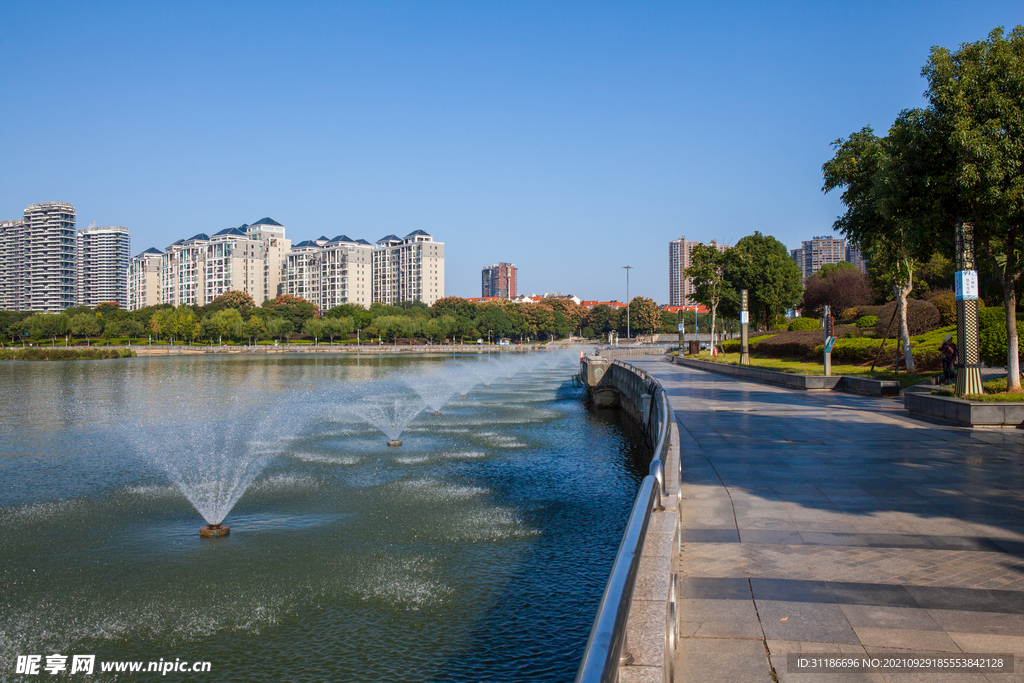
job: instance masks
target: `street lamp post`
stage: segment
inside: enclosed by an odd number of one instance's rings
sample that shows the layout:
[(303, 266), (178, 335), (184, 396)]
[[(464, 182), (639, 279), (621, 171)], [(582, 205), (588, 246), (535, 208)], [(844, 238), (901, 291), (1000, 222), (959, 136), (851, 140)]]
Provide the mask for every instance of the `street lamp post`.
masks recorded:
[(490, 345), (492, 342), (492, 330), (488, 330), (488, 344)]
[(628, 265), (623, 267), (626, 271), (626, 296), (627, 318), (627, 341), (631, 336), (630, 326), (629, 293), (629, 270), (634, 267)]

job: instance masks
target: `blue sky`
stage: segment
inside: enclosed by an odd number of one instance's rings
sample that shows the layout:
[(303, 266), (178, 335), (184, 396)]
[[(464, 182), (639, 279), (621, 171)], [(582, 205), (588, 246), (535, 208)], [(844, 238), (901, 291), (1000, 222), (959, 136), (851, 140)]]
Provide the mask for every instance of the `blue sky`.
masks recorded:
[(591, 299), (625, 299), (624, 265), (631, 265), (630, 292), (668, 303), (668, 241), (680, 237), (731, 242), (758, 229), (792, 248), (814, 235), (827, 234), (841, 209), (837, 196), (822, 196), (820, 167), (830, 156), (830, 142), (869, 124), (883, 132), (901, 109), (923, 105), (921, 70), (933, 45), (950, 47), (984, 38), (994, 26), (1024, 24), (1024, 5), (1019, 2), (500, 2), (56, 3), (7, 1), (0, 4), (0, 218), (17, 218), (30, 202), (62, 200), (76, 205), (79, 225), (126, 225), (131, 231), (133, 252), (270, 216), (287, 226), (292, 241), (342, 233), (370, 240), (423, 228), (446, 244), (447, 294), (479, 296), (481, 266), (503, 260), (518, 264), (521, 292), (560, 291)]

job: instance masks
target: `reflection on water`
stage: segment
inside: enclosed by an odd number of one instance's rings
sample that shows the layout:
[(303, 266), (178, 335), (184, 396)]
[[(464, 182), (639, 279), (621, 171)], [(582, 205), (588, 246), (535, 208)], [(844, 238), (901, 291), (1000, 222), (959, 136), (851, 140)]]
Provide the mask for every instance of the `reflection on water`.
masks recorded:
[[(178, 358), (0, 365), (0, 550), (0, 660), (5, 668), (18, 654), (96, 654), (98, 660), (210, 659), (216, 681), (568, 680), (573, 675), (643, 468), (634, 461), (640, 445), (617, 413), (588, 411), (569, 382), (578, 354), (509, 372), (488, 359), (466, 400), (450, 399), (440, 416), (422, 412), (405, 430), (401, 449), (387, 448), (378, 429), (329, 405), (349, 385), (415, 373), (434, 376), (478, 361), (443, 358)], [(218, 404), (213, 387), (252, 387), (286, 405), (285, 419), (275, 426), (269, 460), (226, 517), (232, 536), (211, 540), (197, 536), (201, 518), (158, 465), (123, 434), (188, 410), (209, 434), (227, 430), (238, 417)], [(13, 669), (0, 668), (0, 680), (14, 680)]]

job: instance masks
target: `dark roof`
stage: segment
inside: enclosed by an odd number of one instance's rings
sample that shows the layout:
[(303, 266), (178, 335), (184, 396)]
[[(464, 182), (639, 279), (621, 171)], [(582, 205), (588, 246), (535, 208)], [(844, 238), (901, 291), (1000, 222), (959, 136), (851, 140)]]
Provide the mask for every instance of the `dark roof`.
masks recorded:
[(204, 233), (199, 233), (183, 241), (184, 242), (189, 242), (198, 240), (202, 240), (206, 241), (209, 240), (209, 236)]
[(363, 239), (356, 240), (356, 243), (361, 244), (368, 245), (372, 246), (371, 243), (364, 239)]
[(268, 225), (272, 226), (285, 227), (281, 225), (281, 224), (269, 217), (265, 217), (253, 223), (253, 225)]
[(417, 230), (415, 231), (410, 233), (405, 237), (422, 236), (431, 236), (430, 234), (422, 230)]
[(315, 241), (322, 241), (326, 242), (329, 241), (327, 237), (325, 235), (321, 235), (319, 238), (315, 238), (314, 242)]
[(294, 245), (293, 244), (293, 249), (303, 247), (315, 247), (320, 246), (313, 240), (306, 240)]
[(160, 255), (165, 253), (154, 247), (151, 247), (136, 256), (141, 256), (145, 254), (155, 254)]
[(329, 241), (329, 243), (351, 242), (355, 242), (346, 235), (342, 234), (342, 235), (337, 236)]
[(402, 241), (400, 238), (393, 234), (391, 234), (377, 240), (378, 244), (383, 242), (396, 241)]
[(229, 235), (246, 236), (247, 234), (243, 229), (239, 228), (227, 228), (216, 233), (215, 232), (215, 236), (225, 235)]

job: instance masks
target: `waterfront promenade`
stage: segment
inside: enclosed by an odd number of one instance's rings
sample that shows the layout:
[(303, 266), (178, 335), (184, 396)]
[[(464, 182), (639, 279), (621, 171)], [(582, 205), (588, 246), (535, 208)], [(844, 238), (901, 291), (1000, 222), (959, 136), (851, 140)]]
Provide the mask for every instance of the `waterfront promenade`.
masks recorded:
[[(798, 392), (675, 365), (661, 359), (629, 358), (630, 362), (655, 376), (667, 392), (678, 423), (681, 466), (682, 544), (679, 591), (680, 638), (675, 666), (676, 681), (778, 681), (1024, 681), (1024, 438), (1022, 429), (949, 427), (909, 418), (900, 400), (871, 398), (831, 392)], [(1016, 653), (1017, 673), (788, 673), (787, 653), (869, 654)]]

